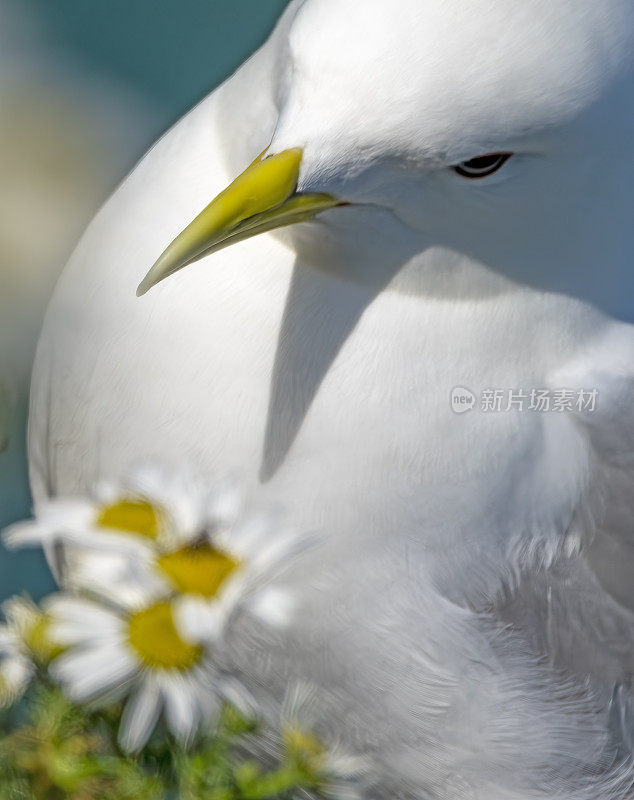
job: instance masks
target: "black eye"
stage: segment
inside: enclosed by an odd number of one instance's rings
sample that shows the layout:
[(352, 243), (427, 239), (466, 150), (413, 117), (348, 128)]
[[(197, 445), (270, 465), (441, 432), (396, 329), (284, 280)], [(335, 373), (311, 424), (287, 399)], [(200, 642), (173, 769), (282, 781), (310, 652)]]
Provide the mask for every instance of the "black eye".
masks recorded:
[(494, 173), (502, 167), (513, 154), (509, 152), (502, 152), (488, 154), (476, 157), (457, 165), (453, 168), (455, 172), (463, 177), (473, 179), (485, 177)]

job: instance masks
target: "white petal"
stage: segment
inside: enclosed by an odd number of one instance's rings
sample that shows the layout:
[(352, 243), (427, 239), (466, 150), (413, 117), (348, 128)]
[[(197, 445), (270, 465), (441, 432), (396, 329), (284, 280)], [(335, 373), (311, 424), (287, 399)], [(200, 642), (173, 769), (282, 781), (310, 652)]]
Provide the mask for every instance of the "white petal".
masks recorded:
[(150, 560), (156, 551), (154, 543), (145, 537), (132, 533), (120, 532), (115, 529), (110, 529), (94, 527), (88, 529), (69, 532), (60, 537), (65, 542), (87, 548), (93, 551), (117, 555), (121, 557), (129, 557)]
[(97, 603), (68, 595), (56, 594), (44, 601), (43, 607), (50, 620), (49, 634), (53, 640), (63, 646), (94, 642), (102, 642), (113, 637), (121, 639), (124, 623), (116, 612)]
[(173, 670), (163, 682), (162, 692), (164, 700), (166, 719), (169, 728), (175, 736), (184, 741), (189, 741), (195, 732), (200, 718), (200, 700), (191, 676), (184, 676)]
[(178, 598), (174, 604), (174, 616), (177, 629), (182, 638), (191, 643), (197, 644), (201, 642), (210, 641), (217, 637), (221, 632), (223, 624), (223, 617), (219, 604), (196, 596), (185, 595)]
[(271, 569), (277, 564), (286, 567), (290, 559), (311, 545), (315, 543), (317, 536), (281, 534), (269, 539), (253, 552), (250, 561), (250, 566), (254, 572), (261, 572)]
[(270, 532), (269, 521), (263, 516), (257, 516), (234, 528), (222, 528), (213, 534), (212, 540), (216, 545), (243, 560), (251, 558), (261, 547)]
[(227, 622), (229, 617), (240, 602), (246, 599), (249, 588), (244, 568), (235, 573), (222, 587), (221, 592), (215, 600), (214, 605), (218, 610), (218, 617), (219, 623), (218, 636), (222, 631), (222, 629)]
[(13, 635), (16, 646), (22, 647), (24, 637), (27, 636), (34, 626), (41, 619), (41, 611), (32, 601), (24, 597), (14, 596), (2, 602), (2, 610), (7, 621), (7, 628)]
[(129, 688), (131, 681), (137, 673), (139, 668), (133, 656), (122, 646), (110, 645), (106, 646), (97, 646), (81, 651), (73, 650), (62, 655), (49, 666), (49, 671), (54, 680), (61, 683), (67, 695), (74, 701), (81, 703), (103, 698), (121, 697)]
[(58, 504), (49, 506), (33, 520), (17, 522), (3, 530), (2, 539), (5, 546), (12, 549), (20, 547), (38, 545), (54, 541), (71, 532), (88, 530), (95, 511), (90, 504), (61, 502)]
[(23, 692), (30, 680), (34, 672), (34, 667), (31, 661), (22, 655), (17, 654), (0, 660), (0, 683), (2, 687), (10, 696), (15, 697), (19, 696)]
[(17, 642), (15, 634), (7, 625), (0, 625), (0, 652), (11, 652), (16, 649)]
[(280, 628), (288, 625), (291, 619), (294, 603), (292, 594), (286, 590), (276, 587), (267, 587), (254, 595), (250, 601), (248, 607), (251, 614), (270, 626)]
[(336, 746), (327, 753), (325, 769), (329, 774), (344, 779), (351, 779), (362, 775), (368, 771), (370, 765), (366, 758), (359, 756), (355, 756), (341, 751)]
[(66, 571), (65, 585), (73, 590), (88, 592), (110, 601), (122, 609), (133, 610), (138, 608), (166, 595), (170, 587), (160, 576), (149, 558), (140, 558), (126, 554), (95, 552), (84, 549), (68, 556), (68, 567)]
[(39, 545), (53, 540), (56, 535), (56, 531), (35, 521), (23, 521), (11, 525), (4, 529), (2, 533), (2, 541), (7, 549), (13, 549), (24, 547)]
[(257, 703), (251, 694), (243, 684), (235, 677), (229, 675), (225, 675), (219, 678), (218, 691), (224, 701), (228, 702), (236, 708), (245, 716), (251, 718), (256, 718), (259, 714)]
[(217, 489), (208, 495), (205, 505), (205, 516), (209, 526), (216, 529), (225, 530), (232, 528), (235, 524), (244, 502), (243, 494), (234, 480), (227, 480), (216, 488)]
[(112, 642), (121, 642), (122, 630), (114, 625), (107, 629), (105, 625), (98, 626), (94, 625), (89, 630), (85, 625), (72, 622), (60, 622), (50, 622), (47, 633), (49, 638), (54, 644), (64, 648), (72, 646), (106, 644)]
[(312, 729), (319, 704), (318, 690), (314, 684), (299, 681), (292, 684), (287, 688), (281, 710), (281, 719), (284, 724), (299, 725), (300, 728)]
[(136, 752), (144, 746), (149, 738), (158, 720), (161, 709), (161, 695), (160, 688), (150, 675), (141, 682), (137, 691), (126, 704), (122, 717), (118, 736), (119, 744), (125, 752), (131, 753)]

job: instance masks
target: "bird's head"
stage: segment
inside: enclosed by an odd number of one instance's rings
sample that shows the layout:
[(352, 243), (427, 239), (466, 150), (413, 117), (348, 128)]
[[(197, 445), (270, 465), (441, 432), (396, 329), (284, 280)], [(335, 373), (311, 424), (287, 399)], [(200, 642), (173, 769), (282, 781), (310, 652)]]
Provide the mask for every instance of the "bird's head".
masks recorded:
[[(377, 237), (383, 223), (422, 257), (423, 270), (442, 272), (448, 250), (462, 263), (484, 267), (514, 280), (588, 299), (616, 314), (629, 314), (624, 298), (633, 282), (631, 225), (634, 172), (634, 8), (630, 0), (483, 0), (474, 5), (457, 0), (297, 0), (288, 11), (292, 18), (277, 56), (276, 90), (279, 113), (269, 147), (168, 246), (139, 287), (140, 294), (167, 276), (208, 254), (259, 233), (308, 221), (294, 231), (314, 231), (316, 243), (329, 232), (351, 237), (361, 262), (377, 259)], [(374, 226), (370, 247), (364, 249), (364, 226)]]

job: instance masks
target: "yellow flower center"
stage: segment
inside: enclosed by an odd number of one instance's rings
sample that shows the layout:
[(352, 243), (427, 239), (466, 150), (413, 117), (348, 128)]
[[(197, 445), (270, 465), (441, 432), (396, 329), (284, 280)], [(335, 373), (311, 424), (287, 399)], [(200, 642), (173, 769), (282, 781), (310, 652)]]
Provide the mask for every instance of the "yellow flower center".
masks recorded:
[(201, 647), (187, 643), (178, 634), (174, 621), (171, 605), (166, 602), (161, 602), (133, 614), (128, 620), (128, 640), (132, 647), (146, 666), (157, 669), (187, 670), (200, 661), (203, 652)]
[(185, 594), (194, 594), (209, 598), (215, 597), (224, 581), (239, 567), (239, 562), (209, 545), (204, 544), (199, 546), (189, 546), (173, 552), (162, 555), (158, 560), (159, 567), (178, 591)]
[(159, 528), (159, 517), (157, 512), (151, 504), (145, 501), (124, 499), (113, 504), (102, 507), (98, 515), (97, 526), (136, 534), (153, 539), (157, 539)]
[(295, 724), (283, 726), (282, 734), (284, 743), (287, 751), (290, 756), (301, 763), (311, 771), (318, 772), (324, 768), (326, 755), (324, 747), (316, 736), (310, 732), (304, 730)]
[(65, 649), (53, 641), (50, 636), (51, 619), (46, 614), (36, 611), (24, 626), (21, 635), (22, 640), (32, 658), (39, 663), (47, 663), (63, 653)]
[(48, 660), (59, 654), (59, 650), (50, 640), (49, 634), (50, 620), (42, 613), (34, 622), (30, 628), (26, 633), (24, 641), (34, 658), (43, 662)]

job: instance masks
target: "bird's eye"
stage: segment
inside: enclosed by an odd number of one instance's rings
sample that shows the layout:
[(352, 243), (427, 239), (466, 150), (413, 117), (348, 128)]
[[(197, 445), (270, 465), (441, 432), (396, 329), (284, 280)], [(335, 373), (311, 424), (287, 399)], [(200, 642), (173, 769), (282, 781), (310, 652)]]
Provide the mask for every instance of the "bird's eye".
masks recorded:
[(456, 173), (463, 177), (473, 179), (482, 178), (491, 175), (500, 169), (509, 159), (513, 154), (509, 152), (498, 152), (475, 157), (467, 161), (462, 162), (453, 168)]

